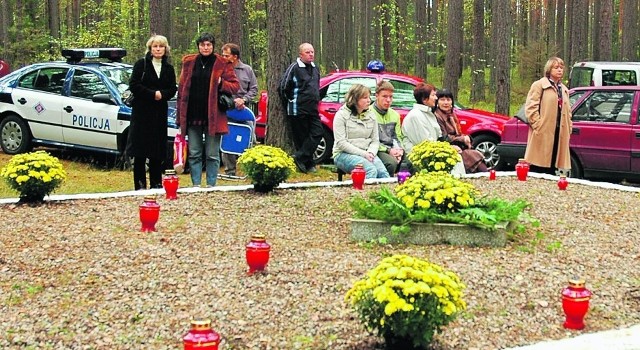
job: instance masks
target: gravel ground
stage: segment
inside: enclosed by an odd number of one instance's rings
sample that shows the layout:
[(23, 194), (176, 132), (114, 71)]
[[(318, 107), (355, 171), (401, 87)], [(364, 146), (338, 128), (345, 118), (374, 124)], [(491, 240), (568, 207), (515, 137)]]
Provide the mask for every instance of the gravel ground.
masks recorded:
[[(281, 190), (266, 196), (249, 191), (229, 193), (215, 192), (182, 194), (178, 201), (159, 200), (162, 210), (157, 233), (140, 234), (137, 208), (141, 197), (55, 202), (36, 207), (8, 205), (0, 206), (0, 349), (181, 349), (181, 336), (188, 330), (191, 317), (208, 317), (223, 338), (223, 349), (381, 349), (382, 340), (366, 331), (343, 299), (351, 284), (387, 254), (402, 253), (428, 259), (458, 273), (467, 286), (468, 310), (438, 335), (433, 349), (500, 349), (640, 323), (640, 225), (636, 219), (640, 208), (639, 194), (570, 184), (568, 191), (558, 191), (555, 182), (541, 179), (519, 182), (509, 177), (489, 182), (484, 178), (470, 180), (483, 192), (511, 200), (523, 197), (532, 203), (530, 214), (540, 220), (540, 228), (531, 228), (502, 249), (443, 246), (385, 246), (350, 242), (347, 219), (352, 215), (346, 202), (356, 192), (348, 187)], [(560, 291), (574, 275), (583, 277), (594, 294), (584, 332), (563, 330)], [(252, 232), (264, 233), (273, 247), (267, 273), (247, 276), (243, 249)]]

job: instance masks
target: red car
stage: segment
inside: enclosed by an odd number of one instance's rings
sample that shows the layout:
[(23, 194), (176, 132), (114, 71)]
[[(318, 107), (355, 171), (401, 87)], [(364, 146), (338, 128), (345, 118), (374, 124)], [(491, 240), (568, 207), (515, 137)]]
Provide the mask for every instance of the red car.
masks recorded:
[[(314, 158), (317, 163), (325, 162), (331, 158), (334, 138), (332, 128), (334, 115), (343, 104), (345, 94), (353, 84), (359, 83), (371, 88), (373, 100), (376, 84), (383, 79), (389, 81), (395, 88), (392, 108), (398, 111), (402, 119), (410, 111), (415, 101), (413, 94), (414, 86), (424, 80), (420, 78), (402, 74), (379, 71), (366, 71), (335, 71), (320, 79), (320, 98), (319, 109), (320, 117), (324, 127), (324, 135), (316, 151)], [(456, 104), (455, 108), (456, 114), (459, 118), (463, 133), (471, 135), (473, 139), (473, 146), (484, 154), (486, 163), (490, 167), (495, 167), (499, 161), (495, 146), (500, 142), (503, 125), (510, 117), (476, 109), (468, 109)], [(258, 111), (256, 119), (256, 135), (259, 140), (264, 140), (267, 122), (267, 105), (268, 99), (267, 92), (263, 90), (258, 106)]]
[[(598, 87), (590, 86), (570, 89), (570, 99), (572, 107), (572, 132), (570, 137), (571, 177), (582, 178), (621, 179), (640, 180), (640, 86), (604, 86)], [(498, 147), (502, 166), (513, 166), (519, 158), (524, 157), (527, 141), (529, 127), (522, 108), (516, 117), (505, 124), (502, 143)]]

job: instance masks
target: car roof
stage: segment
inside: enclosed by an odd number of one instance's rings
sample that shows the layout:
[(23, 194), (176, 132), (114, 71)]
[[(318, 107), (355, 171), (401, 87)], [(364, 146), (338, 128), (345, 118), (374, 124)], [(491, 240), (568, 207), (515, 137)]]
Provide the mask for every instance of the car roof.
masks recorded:
[(571, 67), (579, 67), (602, 68), (611, 68), (632, 67), (637, 68), (640, 64), (640, 62), (625, 62), (603, 61), (585, 61), (581, 62), (577, 62)]
[(336, 78), (351, 77), (372, 77), (377, 79), (394, 78), (399, 80), (410, 81), (416, 84), (423, 81), (422, 78), (401, 73), (390, 72), (386, 71), (380, 72), (373, 72), (365, 70), (354, 70), (342, 71), (339, 70), (335, 71), (331, 71), (326, 75), (321, 78), (324, 80), (332, 80)]
[(603, 91), (612, 90), (631, 90), (638, 91), (640, 90), (640, 86), (636, 85), (618, 85), (614, 86), (588, 86), (572, 88), (569, 92), (580, 91), (588, 91), (599, 90)]

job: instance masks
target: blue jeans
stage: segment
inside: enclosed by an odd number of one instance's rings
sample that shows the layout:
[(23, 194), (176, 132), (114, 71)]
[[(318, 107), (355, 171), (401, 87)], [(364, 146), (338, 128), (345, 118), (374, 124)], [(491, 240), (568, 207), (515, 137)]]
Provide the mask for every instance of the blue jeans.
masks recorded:
[(362, 164), (364, 169), (366, 172), (366, 178), (386, 178), (390, 177), (389, 173), (380, 158), (376, 156), (373, 162), (369, 162), (365, 157), (342, 152), (334, 157), (334, 164), (346, 173), (351, 173), (357, 164)]
[(208, 128), (206, 125), (202, 126), (198, 125), (192, 125), (187, 127), (188, 145), (188, 163), (189, 161), (191, 179), (194, 186), (200, 186), (202, 178), (202, 163), (203, 147), (206, 158), (206, 182), (207, 186), (216, 186), (218, 172), (220, 164), (220, 147), (221, 135), (212, 136), (208, 134)]

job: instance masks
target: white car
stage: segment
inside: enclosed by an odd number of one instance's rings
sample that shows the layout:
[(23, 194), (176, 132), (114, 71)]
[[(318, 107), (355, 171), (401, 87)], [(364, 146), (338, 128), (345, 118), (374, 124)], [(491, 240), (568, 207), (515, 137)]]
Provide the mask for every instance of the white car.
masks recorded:
[[(68, 61), (38, 63), (27, 66), (0, 78), (0, 146), (5, 153), (12, 154), (28, 152), (36, 145), (58, 148), (67, 148), (123, 155), (125, 150), (132, 109), (123, 103), (123, 95), (128, 89), (128, 84), (132, 69), (132, 65), (121, 63), (122, 57), (126, 56), (126, 50), (118, 48), (102, 48), (98, 49), (62, 49), (62, 54)], [(169, 106), (167, 138), (169, 153), (171, 153), (173, 139), (177, 131), (175, 109)], [(172, 153), (166, 156), (172, 160)]]

